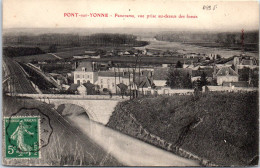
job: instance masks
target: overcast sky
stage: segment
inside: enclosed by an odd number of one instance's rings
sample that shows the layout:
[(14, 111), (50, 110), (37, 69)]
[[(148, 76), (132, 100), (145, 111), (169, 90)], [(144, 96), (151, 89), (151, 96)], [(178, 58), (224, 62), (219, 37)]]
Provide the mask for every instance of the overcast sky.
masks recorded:
[[(3, 5), (3, 28), (56, 28), (64, 28), (68, 27), (83, 28), (111, 28), (115, 27), (142, 28), (161, 28), (213, 30), (239, 30), (243, 29), (248, 30), (255, 30), (259, 28), (259, 6), (257, 1), (245, 1), (227, 2), (205, 1), (194, 2), (167, 0), (112, 0), (108, 1), (100, 0), (31, 0), (4, 0)], [(136, 16), (141, 14), (146, 15), (152, 14), (157, 15), (176, 15), (177, 17), (181, 14), (184, 15), (196, 15), (198, 19), (171, 19), (167, 18), (159, 19), (157, 18), (153, 19), (139, 18)], [(107, 13), (113, 16), (108, 18), (88, 18), (82, 17), (72, 18), (64, 17), (65, 12), (76, 12), (81, 14), (98, 13)], [(115, 13), (125, 15), (135, 14), (136, 18), (117, 18), (113, 17)], [(203, 10), (203, 5), (211, 5), (211, 8), (215, 6), (215, 10)]]

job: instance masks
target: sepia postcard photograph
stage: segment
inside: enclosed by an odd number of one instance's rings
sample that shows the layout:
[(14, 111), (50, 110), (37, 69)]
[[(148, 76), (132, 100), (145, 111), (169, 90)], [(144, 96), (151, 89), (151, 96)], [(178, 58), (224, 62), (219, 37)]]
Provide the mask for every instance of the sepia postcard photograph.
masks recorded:
[(177, 0), (66, 0), (2, 0), (2, 129), (2, 166), (54, 166), (129, 167), (153, 166), (182, 167), (250, 167), (259, 165), (259, 1), (241, 1), (199, 0), (195, 1)]

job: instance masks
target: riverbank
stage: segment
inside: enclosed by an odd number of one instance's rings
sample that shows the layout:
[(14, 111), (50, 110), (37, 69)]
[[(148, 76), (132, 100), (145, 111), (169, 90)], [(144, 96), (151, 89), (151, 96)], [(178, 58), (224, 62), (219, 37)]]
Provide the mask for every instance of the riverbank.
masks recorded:
[(117, 106), (108, 123), (107, 126), (129, 135), (137, 138), (185, 157), (200, 160), (202, 165), (237, 166), (242, 166), (255, 165), (254, 161), (258, 158), (258, 92), (238, 93), (218, 93), (206, 93), (198, 96), (188, 95), (164, 96), (149, 98), (141, 98), (130, 101), (122, 102)]

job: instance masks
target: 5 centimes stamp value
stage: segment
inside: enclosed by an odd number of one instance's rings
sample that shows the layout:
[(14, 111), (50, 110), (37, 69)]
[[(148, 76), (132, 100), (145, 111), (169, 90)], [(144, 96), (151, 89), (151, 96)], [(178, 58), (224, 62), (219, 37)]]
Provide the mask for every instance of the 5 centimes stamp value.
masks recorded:
[(39, 142), (40, 136), (40, 117), (36, 116), (30, 117), (31, 116), (26, 116), (20, 117), (22, 116), (18, 117), (14, 117), (6, 118), (4, 119), (5, 129), (5, 152), (6, 158), (39, 158), (40, 156), (39, 150), (40, 140)]

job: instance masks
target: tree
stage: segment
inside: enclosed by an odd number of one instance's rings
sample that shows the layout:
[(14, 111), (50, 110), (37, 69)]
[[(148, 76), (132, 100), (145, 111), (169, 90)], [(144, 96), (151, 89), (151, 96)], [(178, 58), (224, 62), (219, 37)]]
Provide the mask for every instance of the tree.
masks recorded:
[(221, 55), (217, 54), (216, 60), (217, 59), (221, 59)]
[(183, 65), (179, 60), (176, 65), (176, 68), (183, 68)]
[(186, 88), (192, 88), (191, 76), (187, 73), (188, 74), (184, 74), (184, 75), (183, 78), (184, 76), (183, 81), (183, 87)]
[(258, 87), (259, 85), (259, 74), (258, 73), (254, 73), (254, 72), (252, 69), (250, 72), (250, 85), (254, 87)]
[(49, 46), (49, 52), (51, 53), (55, 53), (57, 50), (57, 46), (54, 44), (53, 44)]
[(116, 85), (120, 88), (120, 90), (122, 95), (124, 95), (128, 87), (128, 86), (122, 83)]
[(250, 68), (246, 67), (242, 68), (244, 69), (240, 69), (238, 70), (239, 78), (240, 81), (248, 81), (249, 79), (250, 72)]
[(204, 72), (203, 71), (200, 77), (201, 85), (202, 86), (204, 86), (208, 84), (207, 77), (206, 73)]
[(174, 68), (170, 68), (169, 73), (168, 71), (166, 85), (172, 88), (190, 88), (192, 87), (191, 78), (189, 74), (181, 70)]
[(197, 79), (198, 80), (194, 81), (194, 92), (197, 97), (198, 95), (198, 94), (201, 90), (202, 92), (202, 89), (201, 80)]
[(101, 49), (98, 49), (96, 52), (97, 55), (105, 55), (106, 53), (106, 51)]

